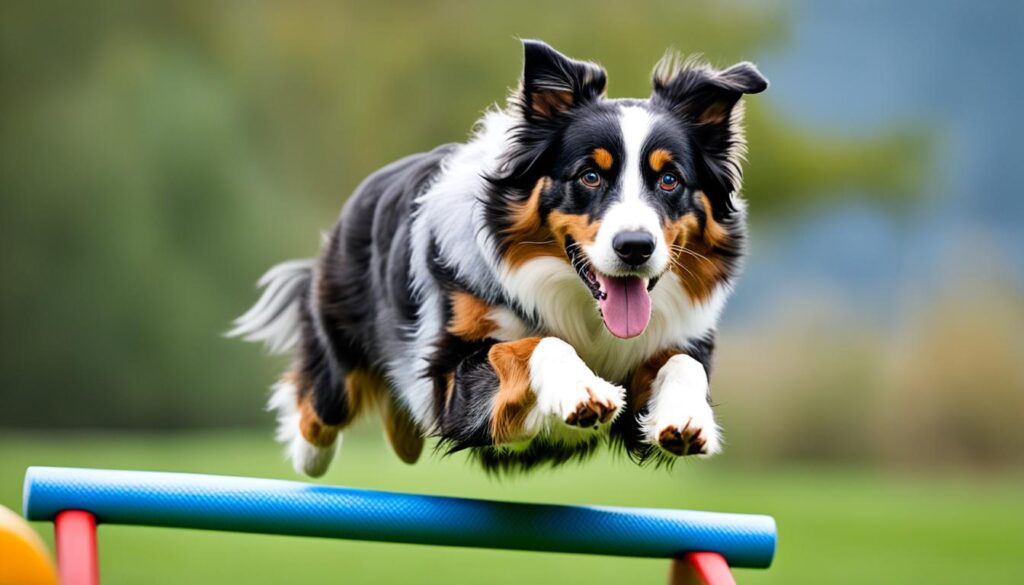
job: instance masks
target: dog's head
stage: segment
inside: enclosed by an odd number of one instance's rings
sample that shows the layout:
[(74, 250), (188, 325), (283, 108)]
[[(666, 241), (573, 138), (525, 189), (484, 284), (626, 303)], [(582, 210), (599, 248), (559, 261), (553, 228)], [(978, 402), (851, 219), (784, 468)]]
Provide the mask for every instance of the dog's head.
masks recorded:
[(558, 256), (574, 267), (583, 286), (589, 289), (609, 331), (622, 339), (637, 336), (647, 328), (651, 313), (650, 292), (665, 273), (674, 270), (693, 300), (700, 301), (728, 276), (739, 251), (741, 233), (731, 233), (731, 226), (742, 228), (742, 210), (737, 207), (743, 149), (741, 95), (762, 92), (768, 83), (751, 63), (741, 63), (721, 72), (701, 63), (667, 56), (654, 69), (652, 97), (645, 100), (606, 100), (606, 72), (596, 64), (570, 59), (540, 41), (524, 41), (525, 63), (520, 88), (512, 95), (510, 108), (518, 118), (510, 148), (491, 181), (495, 188), (487, 211), (506, 263), (512, 269), (539, 256)]

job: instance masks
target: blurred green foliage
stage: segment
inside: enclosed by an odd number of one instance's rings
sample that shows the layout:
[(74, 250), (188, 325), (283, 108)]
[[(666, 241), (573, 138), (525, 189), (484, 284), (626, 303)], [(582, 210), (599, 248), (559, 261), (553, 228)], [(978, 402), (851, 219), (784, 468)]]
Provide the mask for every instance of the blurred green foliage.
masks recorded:
[[(254, 299), (253, 280), (275, 261), (316, 253), (319, 230), (329, 227), (347, 194), (368, 173), (394, 158), (464, 138), (479, 113), (516, 83), (521, 57), (516, 37), (541, 37), (571, 55), (600, 61), (609, 69), (611, 96), (647, 96), (649, 70), (667, 47), (704, 54), (717, 65), (754, 58), (786, 41), (785, 6), (748, 3), (724, 5), (655, 1), (622, 10), (622, 2), (490, 2), (286, 3), (137, 2), (132, 1), (5, 3), (0, 8), (0, 303), (0, 426), (165, 427), (244, 424), (260, 420), (264, 392), (282, 363), (218, 335)], [(852, 139), (824, 135), (771, 110), (771, 93), (750, 100), (750, 162), (747, 185), (754, 220), (760, 223), (848, 188), (865, 187), (887, 200), (911, 194), (914, 165), (886, 166), (912, 139), (905, 133)]]

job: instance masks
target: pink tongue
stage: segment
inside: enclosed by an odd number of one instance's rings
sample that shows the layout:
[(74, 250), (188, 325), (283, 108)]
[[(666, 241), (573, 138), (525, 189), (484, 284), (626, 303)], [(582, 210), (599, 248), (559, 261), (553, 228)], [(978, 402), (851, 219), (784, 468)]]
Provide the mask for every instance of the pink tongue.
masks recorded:
[(641, 278), (633, 276), (627, 277), (614, 277), (597, 274), (596, 277), (606, 295), (604, 299), (599, 301), (605, 325), (612, 334), (620, 338), (629, 338), (634, 337), (642, 333), (648, 325), (651, 314), (651, 306), (650, 297), (644, 282)]

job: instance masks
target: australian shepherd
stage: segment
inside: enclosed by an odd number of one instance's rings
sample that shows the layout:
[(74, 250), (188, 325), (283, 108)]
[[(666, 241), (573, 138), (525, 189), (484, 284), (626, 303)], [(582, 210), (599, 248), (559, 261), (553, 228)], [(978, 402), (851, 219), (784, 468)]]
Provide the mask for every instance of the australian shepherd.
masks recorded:
[(316, 477), (326, 472), (347, 425), (369, 408), (381, 413), (387, 438), (402, 461), (416, 462), (429, 436), (445, 451), (469, 450), (488, 470), (526, 469), (587, 456), (608, 439), (638, 461), (669, 461), (685, 455), (711, 456), (723, 448), (710, 402), (709, 381), (716, 325), (736, 278), (745, 249), (745, 204), (739, 195), (744, 151), (741, 96), (765, 91), (768, 81), (746, 61), (724, 70), (669, 54), (654, 69), (652, 95), (646, 99), (606, 99), (606, 71), (596, 64), (570, 59), (542, 42), (525, 40), (522, 79), (505, 107), (486, 112), (467, 143), (446, 145), (390, 163), (364, 180), (348, 200), (336, 225), (325, 237), (319, 259), (286, 262), (272, 268), (259, 282), (265, 289), (257, 304), (237, 321), (231, 334), (295, 355), (291, 366), (275, 386), (269, 406), (278, 412), (279, 434), (297, 471)]

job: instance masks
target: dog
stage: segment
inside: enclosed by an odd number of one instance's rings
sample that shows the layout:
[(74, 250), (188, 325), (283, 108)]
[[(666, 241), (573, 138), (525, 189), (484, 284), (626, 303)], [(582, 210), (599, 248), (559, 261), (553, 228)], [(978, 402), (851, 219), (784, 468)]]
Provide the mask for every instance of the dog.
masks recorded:
[(265, 343), (271, 351), (294, 353), (293, 363), (275, 386), (268, 406), (278, 413), (278, 433), (297, 471), (313, 477), (324, 475), (340, 443), (342, 430), (365, 410), (379, 410), (389, 442), (403, 462), (417, 461), (429, 436), (446, 452), (468, 450), (488, 471), (523, 470), (584, 458), (606, 441), (623, 449), (637, 462), (667, 462), (686, 455), (711, 456), (722, 450), (721, 433), (711, 409), (709, 383), (716, 325), (740, 269), (746, 242), (746, 207), (740, 193), (744, 148), (742, 95), (762, 92), (769, 84), (753, 64), (743, 62), (723, 70), (669, 52), (654, 68), (652, 94), (647, 100), (605, 98), (607, 75), (599, 65), (569, 58), (541, 41), (525, 40), (522, 78), (505, 105), (485, 112), (467, 143), (446, 145), (393, 162), (367, 177), (346, 202), (340, 219), (325, 237), (319, 259), (284, 262), (262, 276), (262, 296), (228, 334)]

